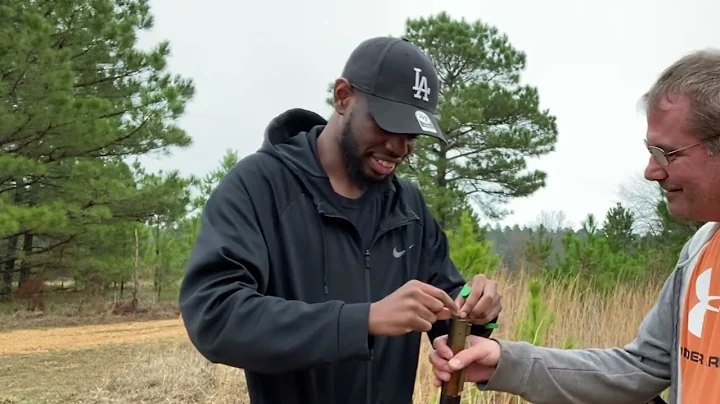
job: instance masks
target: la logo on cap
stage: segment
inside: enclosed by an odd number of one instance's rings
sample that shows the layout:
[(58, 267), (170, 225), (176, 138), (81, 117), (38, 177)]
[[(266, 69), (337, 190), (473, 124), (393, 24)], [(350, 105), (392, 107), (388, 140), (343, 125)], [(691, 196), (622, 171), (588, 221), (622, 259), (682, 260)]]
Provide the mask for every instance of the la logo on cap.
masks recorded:
[(415, 82), (412, 88), (415, 91), (414, 98), (421, 99), (427, 103), (429, 100), (428, 96), (431, 90), (428, 85), (427, 76), (421, 75), (422, 71), (420, 68), (414, 68), (415, 72)]

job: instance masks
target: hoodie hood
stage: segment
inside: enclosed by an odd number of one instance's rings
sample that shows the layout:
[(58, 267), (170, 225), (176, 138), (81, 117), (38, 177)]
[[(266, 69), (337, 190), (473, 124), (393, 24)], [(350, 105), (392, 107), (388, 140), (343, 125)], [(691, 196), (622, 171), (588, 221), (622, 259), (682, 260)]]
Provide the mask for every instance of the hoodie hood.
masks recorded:
[(314, 145), (317, 136), (327, 124), (327, 120), (316, 113), (298, 108), (288, 110), (274, 118), (265, 129), (264, 139), (259, 151), (272, 155), (281, 161), (302, 179), (307, 176), (318, 178), (328, 178), (319, 163)]
[[(321, 165), (316, 153), (316, 138), (327, 124), (327, 120), (313, 112), (302, 109), (296, 108), (280, 114), (269, 123), (266, 129), (263, 142), (259, 151), (271, 155), (283, 163), (304, 186), (314, 200), (315, 206), (319, 214), (326, 214), (328, 205), (322, 198), (324, 188), (330, 187), (329, 180)], [(326, 296), (329, 292), (328, 286), (327, 249), (328, 242), (326, 232), (323, 229), (321, 241), (323, 253), (321, 269), (323, 274), (323, 289)], [(322, 218), (318, 214), (317, 219), (322, 229)]]

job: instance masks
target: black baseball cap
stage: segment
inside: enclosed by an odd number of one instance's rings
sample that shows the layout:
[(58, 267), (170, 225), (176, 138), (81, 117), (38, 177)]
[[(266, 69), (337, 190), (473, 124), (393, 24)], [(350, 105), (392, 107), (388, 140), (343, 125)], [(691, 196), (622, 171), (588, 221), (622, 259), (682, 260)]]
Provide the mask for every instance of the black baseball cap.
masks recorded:
[(446, 141), (435, 116), (438, 103), (439, 81), (438, 74), (430, 58), (415, 45), (405, 38), (378, 37), (364, 40), (351, 54), (344, 68), (342, 75), (353, 87), (367, 95), (369, 112), (381, 128), (392, 133), (427, 135)]

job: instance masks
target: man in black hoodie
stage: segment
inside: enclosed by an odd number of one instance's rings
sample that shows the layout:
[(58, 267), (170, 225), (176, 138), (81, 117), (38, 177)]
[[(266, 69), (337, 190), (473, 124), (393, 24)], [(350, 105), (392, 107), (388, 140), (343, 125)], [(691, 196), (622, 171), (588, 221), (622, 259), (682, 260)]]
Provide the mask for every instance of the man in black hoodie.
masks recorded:
[(410, 154), (416, 135), (429, 135), (445, 141), (435, 118), (440, 80), (430, 59), (407, 40), (382, 37), (365, 41), (354, 50), (334, 88), (334, 113), (329, 122), (317, 114), (297, 108), (284, 112), (269, 124), (260, 150), (242, 159), (220, 183), (205, 206), (201, 227), (180, 292), (180, 306), (190, 341), (210, 361), (244, 369), (250, 397), (253, 404), (411, 404), (422, 332), (433, 338), (447, 333), (447, 320), (452, 313), (471, 319), (473, 335), (489, 336), (501, 308), (497, 284), (480, 275), (471, 280), (472, 293), (465, 299), (457, 296), (466, 283), (449, 258), (447, 237), (430, 212), (417, 187), (394, 176), (394, 168)]

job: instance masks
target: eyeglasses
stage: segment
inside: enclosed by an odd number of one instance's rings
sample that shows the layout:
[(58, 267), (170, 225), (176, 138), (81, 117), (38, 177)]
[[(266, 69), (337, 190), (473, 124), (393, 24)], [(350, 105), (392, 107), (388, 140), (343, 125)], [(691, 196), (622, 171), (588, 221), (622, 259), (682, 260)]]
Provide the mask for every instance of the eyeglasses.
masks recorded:
[(663, 167), (669, 166), (670, 161), (668, 157), (676, 153), (711, 141), (720, 138), (720, 134), (701, 141), (669, 152), (664, 151), (662, 148), (655, 146), (650, 146), (645, 138), (644, 140), (645, 146), (656, 161)]

